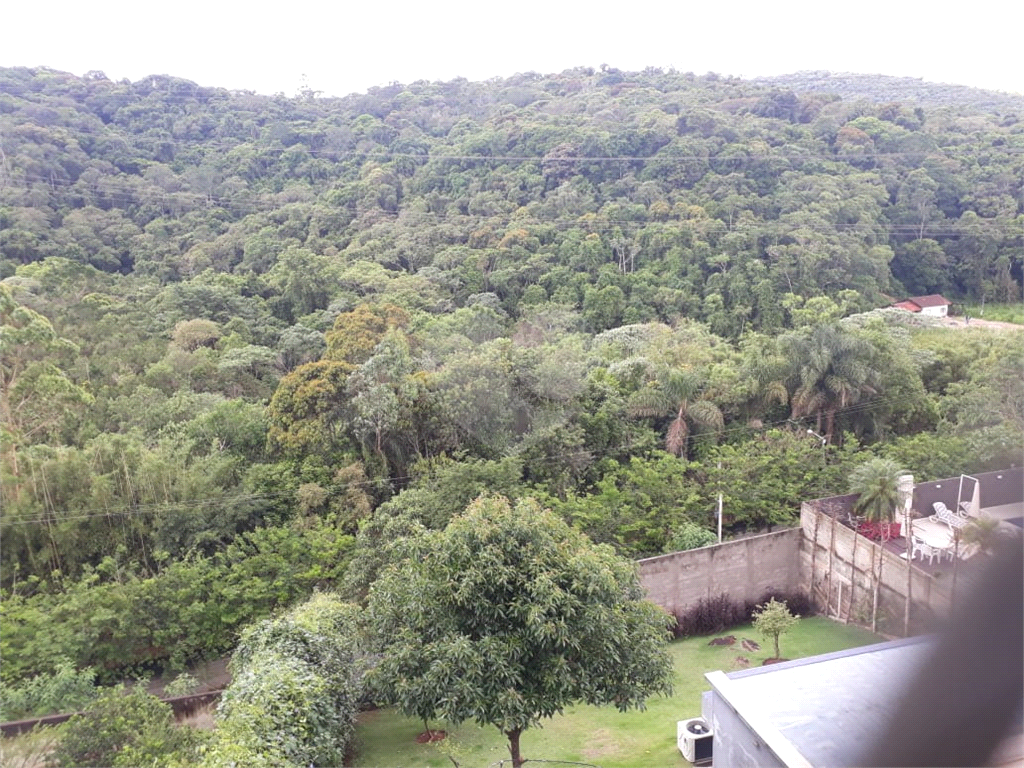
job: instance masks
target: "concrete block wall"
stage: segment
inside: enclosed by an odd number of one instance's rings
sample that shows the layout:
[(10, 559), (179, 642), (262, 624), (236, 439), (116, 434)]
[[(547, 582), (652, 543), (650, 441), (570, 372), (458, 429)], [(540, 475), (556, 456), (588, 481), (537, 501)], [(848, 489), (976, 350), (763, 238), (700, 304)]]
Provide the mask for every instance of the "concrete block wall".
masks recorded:
[[(819, 512), (814, 502), (802, 504), (801, 517), (802, 539), (800, 556), (801, 589), (809, 595), (820, 612), (845, 620), (864, 620), (864, 613), (873, 603), (874, 575), (878, 571), (879, 559), (883, 560), (879, 607), (879, 613), (902, 616), (907, 586), (907, 562), (862, 536), (858, 536), (848, 527)], [(912, 615), (943, 615), (949, 610), (949, 596), (928, 573), (912, 566), (911, 572)]]
[(726, 594), (738, 602), (758, 600), (768, 591), (791, 592), (800, 588), (800, 548), (803, 534), (800, 528), (793, 528), (701, 548), (644, 559), (638, 562), (640, 579), (651, 600), (674, 614), (682, 613), (698, 603), (701, 599)]

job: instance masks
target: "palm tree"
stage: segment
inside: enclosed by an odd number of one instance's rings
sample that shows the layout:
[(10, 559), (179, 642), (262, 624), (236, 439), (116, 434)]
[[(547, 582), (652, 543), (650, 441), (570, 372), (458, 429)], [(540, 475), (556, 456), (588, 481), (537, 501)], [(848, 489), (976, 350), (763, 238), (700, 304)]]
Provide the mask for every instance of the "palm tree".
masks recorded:
[(752, 405), (760, 409), (761, 415), (776, 405), (782, 406), (789, 404), (789, 393), (786, 387), (786, 380), (792, 367), (787, 357), (780, 353), (774, 341), (763, 337), (752, 337), (741, 342), (744, 346), (743, 374), (749, 383), (752, 394)]
[(629, 413), (635, 417), (662, 417), (675, 414), (667, 429), (665, 441), (667, 451), (677, 456), (685, 455), (687, 443), (692, 426), (720, 430), (723, 426), (723, 415), (715, 404), (701, 396), (704, 388), (703, 378), (696, 372), (689, 369), (666, 369), (659, 371), (654, 380), (633, 395), (629, 405)]
[(849, 492), (859, 494), (854, 506), (857, 511), (863, 513), (868, 520), (875, 522), (891, 522), (895, 511), (901, 500), (899, 485), (899, 476), (906, 474), (894, 460), (876, 457), (855, 468), (850, 474)]
[(999, 537), (999, 522), (996, 518), (983, 516), (972, 519), (968, 525), (963, 529), (962, 540), (966, 543), (976, 545), (981, 552), (989, 553), (995, 548)]
[(815, 416), (818, 432), (824, 431), (827, 442), (831, 443), (835, 428), (835, 419), (841, 410), (857, 403), (866, 395), (875, 394), (880, 373), (871, 366), (872, 347), (870, 343), (836, 324), (818, 325), (809, 331), (795, 331), (779, 338), (779, 347), (791, 366), (786, 382), (787, 390), (791, 390), (791, 418), (796, 420), (809, 416)]
[[(892, 521), (896, 509), (902, 500), (899, 485), (899, 477), (906, 473), (894, 460), (876, 457), (855, 468), (850, 475), (850, 492), (859, 494), (854, 506), (857, 511), (863, 513), (867, 520), (878, 523), (887, 523)], [(873, 593), (872, 632), (876, 630), (877, 603), (884, 555), (879, 553), (877, 574), (872, 567)], [(888, 535), (887, 529), (883, 534), (883, 547)]]

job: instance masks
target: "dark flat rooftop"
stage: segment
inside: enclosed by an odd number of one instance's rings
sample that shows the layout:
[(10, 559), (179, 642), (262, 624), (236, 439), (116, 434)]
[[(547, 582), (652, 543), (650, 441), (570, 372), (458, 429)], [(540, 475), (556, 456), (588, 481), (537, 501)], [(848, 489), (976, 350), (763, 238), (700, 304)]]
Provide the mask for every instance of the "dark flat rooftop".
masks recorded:
[(774, 728), (813, 766), (852, 765), (896, 713), (902, 691), (918, 672), (932, 648), (931, 638), (913, 638), (857, 648), (728, 674), (727, 691), (720, 691), (742, 718), (747, 713), (757, 713)]
[[(935, 636), (924, 636), (871, 645), (768, 666), (729, 673), (710, 672), (706, 677), (715, 689), (757, 733), (785, 764), (793, 766), (857, 765), (865, 750), (885, 729), (901, 705), (902, 692), (929, 661), (935, 646)], [(1012, 747), (1022, 741), (1018, 726), (1005, 742)], [(1010, 761), (1019, 760), (1020, 750), (1016, 749)]]

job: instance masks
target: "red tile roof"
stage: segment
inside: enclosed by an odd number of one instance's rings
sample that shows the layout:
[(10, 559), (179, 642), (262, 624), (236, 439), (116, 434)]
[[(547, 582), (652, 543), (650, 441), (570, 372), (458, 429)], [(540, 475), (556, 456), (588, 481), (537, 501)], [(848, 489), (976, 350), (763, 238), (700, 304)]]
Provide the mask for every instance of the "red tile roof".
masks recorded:
[(908, 300), (903, 301), (892, 304), (892, 308), (898, 308), (906, 310), (912, 312), (921, 312), (921, 307), (912, 301)]
[(924, 296), (912, 297), (907, 299), (922, 308), (929, 307), (945, 306), (952, 303), (939, 294), (933, 294)]
[(939, 294), (933, 294), (924, 296), (912, 297), (902, 301), (892, 304), (891, 307), (904, 309), (913, 312), (918, 312), (927, 307), (932, 307), (947, 306), (952, 303)]

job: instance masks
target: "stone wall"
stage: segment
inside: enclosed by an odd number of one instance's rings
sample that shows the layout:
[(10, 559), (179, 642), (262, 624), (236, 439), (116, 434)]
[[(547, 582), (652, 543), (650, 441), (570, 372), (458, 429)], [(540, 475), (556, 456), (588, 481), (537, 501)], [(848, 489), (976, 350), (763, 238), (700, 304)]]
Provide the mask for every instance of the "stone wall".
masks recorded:
[(651, 600), (674, 614), (682, 613), (704, 598), (725, 594), (737, 602), (759, 600), (767, 591), (792, 592), (800, 588), (800, 551), (803, 534), (800, 528), (793, 528), (710, 546), (639, 560), (640, 579)]

